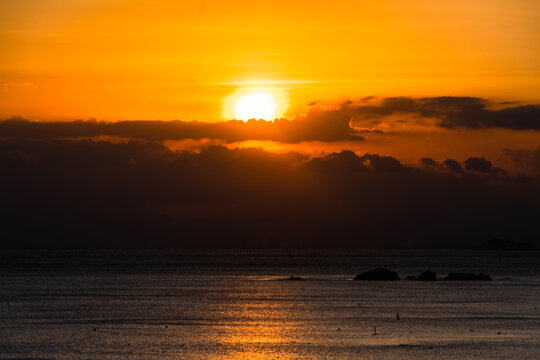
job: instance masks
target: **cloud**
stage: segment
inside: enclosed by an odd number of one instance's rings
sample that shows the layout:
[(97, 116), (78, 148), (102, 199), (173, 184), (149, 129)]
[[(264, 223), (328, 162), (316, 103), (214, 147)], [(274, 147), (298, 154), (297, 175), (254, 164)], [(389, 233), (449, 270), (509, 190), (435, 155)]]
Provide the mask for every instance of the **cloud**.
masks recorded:
[(367, 153), (362, 156), (358, 156), (354, 152), (347, 150), (343, 150), (343, 151), (319, 157), (313, 158), (306, 162), (304, 166), (314, 169), (327, 171), (350, 172), (365, 172), (371, 170), (377, 172), (401, 172), (412, 171), (415, 170), (400, 163), (399, 160), (389, 156), (381, 156), (377, 154), (371, 154)]
[(464, 161), (465, 167), (468, 170), (482, 172), (486, 173), (491, 171), (492, 167), (492, 163), (484, 158), (471, 157)]
[(350, 127), (351, 116), (345, 112), (334, 110), (323, 110), (314, 106), (305, 116), (300, 116), (293, 120), (277, 119), (272, 122), (261, 120), (250, 120), (246, 122), (233, 120), (226, 122), (213, 123), (174, 121), (121, 121), (112, 123), (92, 121), (52, 122), (33, 122), (20, 118), (16, 118), (0, 121), (0, 134), (5, 138), (31, 138), (38, 139), (96, 137), (101, 136), (112, 136), (153, 141), (211, 138), (231, 142), (247, 140), (268, 140), (292, 143), (296, 143), (304, 141), (339, 141), (344, 140), (359, 141), (364, 139)]
[[(475, 171), (479, 172), (488, 173), (492, 170), (492, 163), (484, 158), (471, 157), (464, 161), (465, 169), (469, 171)], [(455, 160), (451, 159), (447, 159), (443, 161), (443, 167), (448, 170), (455, 173), (463, 173), (463, 169), (461, 164)], [(429, 158), (421, 158), (419, 161), (420, 165), (425, 169), (430, 170), (437, 170), (441, 169), (441, 165), (433, 159)], [(505, 173), (504, 170), (498, 168), (494, 168), (498, 174), (502, 175), (506, 175), (506, 171)]]
[(534, 176), (540, 177), (540, 146), (535, 149), (518, 149), (520, 150), (504, 149), (503, 152), (504, 156), (511, 159), (516, 168), (526, 173), (530, 173), (536, 175)]
[(396, 159), (390, 156), (381, 156), (377, 154), (365, 154), (359, 159), (368, 165), (372, 170), (380, 172), (404, 172), (411, 171), (412, 168), (403, 165)]
[(420, 127), (430, 130), (434, 128), (455, 129), (474, 129), (501, 128), (515, 130), (540, 130), (540, 107), (533, 105), (517, 105), (513, 103), (506, 103), (509, 107), (494, 109), (493, 106), (501, 106), (501, 103), (493, 104), (483, 98), (442, 96), (438, 97), (410, 98), (411, 97), (363, 98), (357, 101), (348, 100), (340, 103), (335, 109), (322, 109), (316, 101), (307, 113), (292, 120), (278, 119), (273, 121), (253, 120), (246, 122), (233, 120), (215, 123), (177, 121), (121, 121), (112, 123), (92, 121), (52, 122), (32, 122), (19, 117), (14, 117), (0, 122), (0, 133), (3, 138), (31, 138), (38, 139), (110, 136), (153, 141), (193, 139), (217, 139), (227, 142), (235, 142), (249, 140), (276, 141), (286, 143), (297, 143), (305, 141), (362, 141), (366, 135), (381, 134), (385, 131), (407, 131)]
[(330, 172), (343, 172), (347, 173), (368, 171), (369, 168), (365, 162), (353, 152), (348, 150), (344, 150), (338, 153), (334, 153), (320, 157), (313, 158), (303, 164), (303, 166), (314, 170)]
[(453, 172), (460, 173), (464, 172), (463, 171), (461, 164), (455, 160), (451, 159), (446, 159), (445, 161), (444, 159), (443, 165), (448, 169)]
[(426, 168), (437, 168), (441, 165), (434, 160), (430, 158), (425, 157), (420, 159), (419, 160), (420, 165)]
[(349, 103), (340, 109), (353, 115), (355, 121), (360, 127), (364, 125), (373, 127), (388, 120), (390, 116), (409, 117), (404, 121), (419, 124), (423, 124), (430, 120), (438, 127), (449, 129), (464, 128), (478, 129), (485, 128), (503, 128), (517, 130), (540, 130), (540, 107), (533, 105), (521, 105), (499, 109), (490, 109), (491, 103), (485, 99), (474, 97), (461, 97), (445, 96), (439, 97), (412, 98), (408, 97), (396, 97), (384, 98), (377, 104), (366, 104), (362, 101), (357, 103)]
[[(0, 223), (3, 233), (1, 243), (2, 247), (227, 247), (336, 247), (349, 248), (412, 247), (472, 247), (486, 238), (535, 239), (540, 235), (537, 224), (540, 206), (539, 179), (501, 176), (492, 171), (484, 175), (476, 171), (455, 172), (426, 170), (405, 165), (394, 157), (345, 151), (310, 158), (296, 153), (276, 154), (254, 149), (231, 149), (211, 145), (198, 152), (174, 152), (158, 142), (136, 141), (113, 143), (104, 141), (11, 139), (0, 142)], [(445, 165), (456, 166), (452, 161), (446, 160)]]

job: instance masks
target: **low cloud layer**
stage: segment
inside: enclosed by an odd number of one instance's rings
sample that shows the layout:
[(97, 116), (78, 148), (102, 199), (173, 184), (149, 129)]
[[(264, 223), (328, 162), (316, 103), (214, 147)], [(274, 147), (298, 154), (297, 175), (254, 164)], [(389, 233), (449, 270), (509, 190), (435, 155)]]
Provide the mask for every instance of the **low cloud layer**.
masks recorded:
[(17, 118), (0, 121), (0, 138), (29, 138), (38, 139), (96, 137), (101, 136), (112, 136), (135, 139), (143, 139), (152, 141), (194, 139), (201, 139), (205, 138), (222, 140), (228, 142), (234, 142), (246, 140), (269, 140), (290, 143), (296, 143), (304, 141), (323, 141), (364, 140), (350, 126), (351, 115), (342, 111), (313, 108), (304, 116), (299, 117), (294, 120), (279, 119), (272, 122), (261, 120), (251, 120), (247, 122), (233, 120), (233, 121), (214, 123), (175, 121), (122, 121), (111, 123), (92, 121), (54, 122), (38, 122)]
[(417, 124), (424, 124), (429, 123), (439, 127), (447, 129), (468, 128), (472, 129), (493, 128), (500, 128), (516, 130), (540, 130), (540, 106), (530, 105), (507, 106), (503, 108), (496, 109), (492, 107), (502, 104), (494, 104), (485, 99), (474, 97), (458, 97), (447, 96), (443, 97), (428, 97), (422, 98), (400, 97), (391, 97), (382, 99), (378, 101), (368, 101), (364, 100), (356, 102), (348, 101), (341, 106), (341, 111), (350, 113), (359, 126), (375, 127), (392, 116), (404, 118), (399, 121)]
[[(496, 237), (518, 240), (535, 241), (540, 235), (536, 220), (540, 217), (540, 181), (534, 177), (514, 177), (495, 169), (487, 159), (471, 158), (463, 163), (448, 158), (441, 164), (426, 157), (418, 167), (407, 166), (394, 157), (344, 151), (311, 158), (297, 153), (275, 154), (255, 149), (228, 149), (221, 146), (209, 146), (199, 152), (173, 152), (161, 143), (133, 141), (115, 144), (103, 141), (10, 139), (0, 142), (0, 188), (2, 247), (291, 247), (394, 248), (409, 247), (462, 248), (472, 247), (486, 239)], [(518, 161), (535, 164), (535, 154), (507, 153)]]
[(540, 145), (537, 149), (520, 149), (516, 150), (506, 149), (503, 152), (504, 156), (511, 159), (516, 169), (525, 173), (534, 174), (540, 179)]
[(316, 103), (305, 116), (297, 116), (294, 120), (280, 119), (270, 122), (262, 120), (232, 121), (214, 123), (175, 121), (122, 121), (111, 123), (92, 121), (54, 122), (35, 122), (17, 118), (0, 121), (0, 138), (31, 138), (35, 139), (72, 138), (107, 136), (154, 141), (193, 139), (217, 139), (227, 142), (250, 140), (276, 141), (284, 143), (297, 143), (307, 141), (363, 141), (366, 135), (387, 132), (415, 131), (420, 128), (431, 130), (436, 128), (453, 130), (464, 129), (487, 129), (496, 128), (519, 131), (524, 130), (540, 130), (540, 107), (533, 105), (507, 106), (501, 109), (502, 104), (493, 104), (484, 99), (473, 97), (431, 97), (425, 98), (391, 97), (380, 99), (370, 98), (357, 101), (347, 101), (332, 109), (320, 109)]

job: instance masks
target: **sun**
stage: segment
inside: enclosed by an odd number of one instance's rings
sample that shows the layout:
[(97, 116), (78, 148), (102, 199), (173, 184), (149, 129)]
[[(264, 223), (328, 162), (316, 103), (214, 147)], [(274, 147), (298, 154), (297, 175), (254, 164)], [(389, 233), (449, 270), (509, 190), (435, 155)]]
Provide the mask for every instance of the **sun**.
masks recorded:
[(285, 98), (284, 92), (279, 89), (273, 88), (243, 88), (236, 91), (236, 92), (225, 99), (223, 114), (224, 118), (232, 118), (245, 121), (252, 119), (274, 120), (274, 119), (282, 116), (287, 107), (287, 102)]
[(276, 101), (271, 94), (262, 92), (261, 92), (244, 95), (238, 98), (235, 103), (235, 118), (245, 121), (249, 119), (260, 119), (271, 120), (275, 118), (276, 114), (277, 105)]

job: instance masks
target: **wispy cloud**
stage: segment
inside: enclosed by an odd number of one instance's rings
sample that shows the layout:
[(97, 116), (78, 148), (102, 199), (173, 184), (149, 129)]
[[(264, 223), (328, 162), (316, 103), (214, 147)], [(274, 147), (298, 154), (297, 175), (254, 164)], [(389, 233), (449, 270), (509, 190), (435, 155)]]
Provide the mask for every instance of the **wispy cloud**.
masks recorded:
[(330, 82), (331, 81), (313, 80), (291, 79), (284, 79), (280, 80), (248, 80), (232, 81), (211, 83), (212, 85), (225, 86), (268, 86), (291, 85), (314, 84), (321, 84)]

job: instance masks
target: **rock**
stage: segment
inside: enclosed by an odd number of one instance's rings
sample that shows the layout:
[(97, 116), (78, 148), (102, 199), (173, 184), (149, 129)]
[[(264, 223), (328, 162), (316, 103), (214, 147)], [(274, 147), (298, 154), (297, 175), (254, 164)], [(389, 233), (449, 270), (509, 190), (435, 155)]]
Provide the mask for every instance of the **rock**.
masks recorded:
[(288, 278), (284, 280), (291, 281), (299, 281), (303, 280), (303, 278), (298, 276), (296, 276), (292, 275)]
[(431, 270), (427, 270), (420, 274), (416, 279), (416, 280), (421, 281), (436, 281), (437, 279), (436, 273), (435, 272)]
[(427, 270), (417, 276), (407, 276), (406, 278), (407, 280), (426, 281), (436, 281), (437, 279), (436, 274), (435, 272), (431, 270)]
[(476, 250), (480, 250), (503, 251), (535, 251), (539, 249), (530, 243), (518, 242), (506, 240), (496, 239), (491, 239), (484, 242), (474, 249)]
[(396, 272), (383, 268), (378, 268), (357, 275), (354, 279), (355, 280), (373, 280), (377, 281), (386, 280), (400, 280), (400, 278)]
[(478, 274), (470, 273), (450, 273), (447, 277), (443, 278), (443, 280), (448, 281), (490, 281), (493, 279), (488, 275), (486, 275), (482, 273)]

